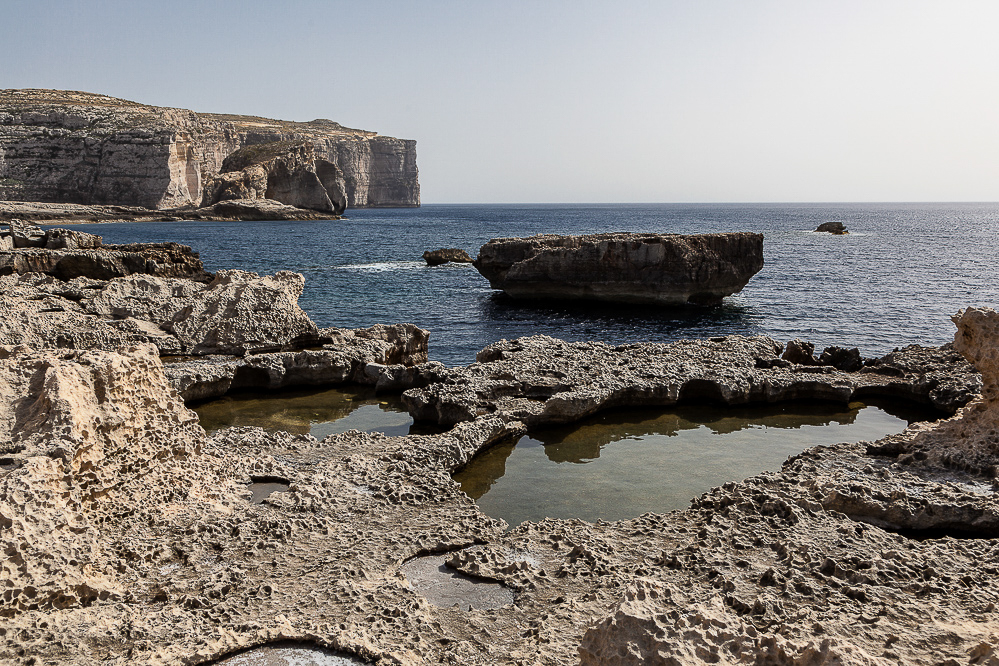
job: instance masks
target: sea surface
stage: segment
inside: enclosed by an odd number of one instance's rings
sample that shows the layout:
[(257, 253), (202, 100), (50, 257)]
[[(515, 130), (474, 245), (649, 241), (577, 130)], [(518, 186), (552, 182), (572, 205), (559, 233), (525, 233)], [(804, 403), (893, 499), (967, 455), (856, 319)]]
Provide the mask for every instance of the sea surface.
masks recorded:
[[(540, 333), (569, 340), (593, 339), (610, 342), (663, 341), (731, 334), (766, 334), (782, 342), (796, 337), (811, 341), (819, 351), (827, 345), (858, 347), (865, 356), (876, 356), (909, 344), (940, 345), (953, 339), (952, 314), (969, 305), (999, 306), (999, 203), (926, 204), (640, 204), (618, 205), (426, 205), (418, 209), (351, 210), (344, 220), (295, 222), (174, 222), (77, 225), (73, 228), (102, 235), (106, 243), (174, 241), (193, 246), (209, 270), (236, 268), (267, 274), (284, 269), (304, 273), (307, 282), (300, 304), (320, 326), (362, 327), (378, 323), (412, 322), (431, 331), (430, 358), (450, 365), (469, 364), (479, 349), (496, 340)], [(488, 239), (546, 233), (575, 234), (611, 231), (682, 233), (750, 231), (764, 234), (765, 266), (740, 293), (726, 299), (722, 306), (661, 309), (586, 305), (522, 305), (500, 296), (470, 265), (424, 266), (422, 251), (457, 246), (473, 256)], [(851, 232), (846, 236), (812, 233), (820, 222), (842, 221)]]

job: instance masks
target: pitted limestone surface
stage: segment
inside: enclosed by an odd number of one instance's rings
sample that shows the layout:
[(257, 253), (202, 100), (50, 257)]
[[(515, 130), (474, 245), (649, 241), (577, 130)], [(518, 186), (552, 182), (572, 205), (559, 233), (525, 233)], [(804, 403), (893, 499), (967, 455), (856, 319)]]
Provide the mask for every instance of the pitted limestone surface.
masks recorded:
[[(182, 436), (189, 413), (167, 382), (150, 347), (120, 353), (3, 350), (4, 441), (31, 445), (13, 455), (21, 465), (0, 475), (0, 538), (9, 556), (1, 561), (0, 662), (199, 664), (279, 641), (309, 642), (379, 664), (532, 664), (699, 663), (861, 664), (926, 663), (987, 664), (999, 658), (998, 545), (994, 539), (913, 539), (846, 516), (844, 495), (883, 505), (887, 514), (925, 507), (923, 515), (958, 509), (966, 515), (996, 515), (996, 490), (980, 468), (994, 457), (987, 436), (992, 403), (985, 399), (964, 409), (966, 440), (957, 421), (912, 429), (896, 437), (899, 449), (939, 431), (965, 456), (904, 460), (870, 452), (867, 442), (813, 448), (792, 459), (781, 470), (712, 489), (685, 511), (607, 523), (560, 520), (528, 522), (510, 531), (482, 514), (449, 475), (492, 442), (524, 432), (524, 425), (499, 414), (482, 414), (441, 435), (393, 437), (351, 431), (323, 439), (240, 428)], [(502, 583), (515, 593), (516, 602), (499, 608), (465, 610), (437, 607), (409, 588), (398, 567), (413, 556), (462, 548), (448, 563), (459, 571)], [(291, 487), (260, 506), (247, 501), (246, 486), (255, 476), (287, 479)], [(959, 331), (987, 333), (998, 315), (982, 310), (983, 324), (964, 317)], [(994, 338), (982, 334), (965, 351), (976, 360)], [(49, 381), (28, 371), (45, 364), (58, 370)], [(94, 463), (74, 470), (74, 459)], [(724, 355), (714, 369), (725, 374)]]
[(863, 397), (903, 398), (923, 403), (930, 408), (952, 413), (976, 395), (982, 383), (975, 369), (950, 348), (930, 350), (914, 346), (893, 353), (874, 362), (875, 371), (842, 372), (830, 366), (797, 365), (780, 358), (783, 345), (769, 338), (734, 336), (704, 340), (614, 346), (598, 342), (567, 342), (542, 335), (502, 341), (483, 348), (472, 366), (442, 370), (437, 380), (425, 387), (407, 390), (402, 397), (414, 418), (450, 425), (488, 413), (523, 422), (530, 427), (575, 422), (599, 411), (619, 407), (666, 406), (687, 402), (705, 402), (729, 405), (763, 404), (797, 400), (823, 400), (844, 403)]

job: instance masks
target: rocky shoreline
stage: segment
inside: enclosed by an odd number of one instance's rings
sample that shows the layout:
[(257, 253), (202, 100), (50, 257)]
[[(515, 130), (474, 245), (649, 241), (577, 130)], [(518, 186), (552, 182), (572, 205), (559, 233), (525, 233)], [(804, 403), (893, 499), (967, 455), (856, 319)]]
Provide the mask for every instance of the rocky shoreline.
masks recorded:
[[(289, 272), (266, 277), (235, 270), (189, 278), (139, 272), (102, 279), (13, 271), (0, 278), (0, 549), (0, 661), (6, 663), (203, 664), (261, 645), (298, 643), (329, 648), (374, 664), (661, 664), (751, 663), (796, 664), (999, 663), (999, 440), (999, 313), (971, 308), (954, 317), (958, 330), (952, 348), (906, 347), (877, 360), (834, 349), (816, 359), (806, 343), (734, 336), (669, 344), (570, 343), (541, 336), (494, 343), (463, 369), (426, 362), (428, 333), (408, 324), (353, 330), (318, 328), (297, 305), (303, 278)], [(919, 423), (883, 440), (809, 449), (788, 460), (782, 469), (710, 490), (682, 511), (611, 522), (552, 520), (509, 527), (483, 514), (450, 476), (490, 444), (549, 424), (573, 422), (600, 409), (697, 401), (731, 404), (820, 399), (841, 401), (883, 395), (902, 397), (953, 417)], [(394, 437), (350, 431), (323, 439), (243, 427), (206, 434), (184, 403), (236, 389), (350, 382), (402, 393), (414, 417), (450, 426), (444, 434)], [(514, 603), (485, 609), (435, 605), (402, 565), (427, 554), (443, 554), (453, 570), (507, 587)], [(286, 481), (287, 490), (252, 504), (247, 484), (265, 479)], [(202, 269), (188, 247), (184, 265)], [(11, 252), (59, 252), (42, 247)]]
[(171, 209), (152, 209), (140, 207), (5, 201), (0, 201), (0, 221), (20, 220), (40, 224), (52, 224), (177, 221), (254, 221), (333, 220), (342, 217), (329, 213), (299, 208), (268, 199), (222, 201), (206, 207), (187, 207)]

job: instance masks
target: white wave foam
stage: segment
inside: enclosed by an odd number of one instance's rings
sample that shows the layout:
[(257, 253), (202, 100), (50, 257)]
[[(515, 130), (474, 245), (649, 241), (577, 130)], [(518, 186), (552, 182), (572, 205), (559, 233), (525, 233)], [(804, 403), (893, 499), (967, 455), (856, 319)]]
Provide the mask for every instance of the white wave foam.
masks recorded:
[(413, 270), (422, 268), (426, 266), (425, 261), (392, 261), (388, 262), (379, 262), (363, 264), (353, 264), (334, 266), (333, 268), (337, 270), (341, 270), (363, 272), (372, 272), (376, 273), (401, 270)]

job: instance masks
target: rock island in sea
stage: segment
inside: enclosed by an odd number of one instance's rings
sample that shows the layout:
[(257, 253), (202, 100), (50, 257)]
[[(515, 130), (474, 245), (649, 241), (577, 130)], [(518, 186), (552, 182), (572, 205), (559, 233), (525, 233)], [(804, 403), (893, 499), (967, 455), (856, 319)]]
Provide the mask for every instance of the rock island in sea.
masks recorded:
[[(207, 273), (189, 248), (103, 247), (97, 238), (52, 229), (39, 233), (21, 233), (41, 247), (6, 250), (0, 291), (0, 598), (0, 661), (7, 663), (205, 663), (259, 646), (306, 645), (378, 664), (889, 663), (992, 663), (998, 659), (999, 505), (996, 501), (999, 313), (982, 308), (959, 312), (954, 346), (906, 348), (847, 372), (814, 356), (801, 341), (790, 347), (768, 338), (735, 336), (667, 344), (603, 345), (537, 336), (491, 344), (465, 369), (425, 362), (427, 333), (407, 324), (352, 330), (318, 328), (296, 304), (304, 282), (298, 274)], [(695, 399), (737, 404), (821, 398), (841, 401), (867, 394), (904, 396), (955, 416), (879, 440), (810, 449), (788, 460), (782, 469), (710, 490), (683, 511), (611, 522), (548, 519), (507, 530), (461, 492), (450, 475), (491, 443), (554, 422), (572, 422), (601, 409)], [(270, 387), (365, 382), (403, 395), (415, 416), (447, 425), (443, 434), (397, 437), (350, 431), (323, 439), (239, 426), (207, 435), (184, 400), (225, 393), (239, 386)], [(411, 562), (438, 553), (452, 570), (506, 587), (507, 598), (483, 608), (445, 605), (424, 587)], [(255, 480), (277, 480), (286, 490), (255, 504), (248, 485)], [(122, 274), (58, 273), (72, 256), (71, 265), (122, 266)]]

